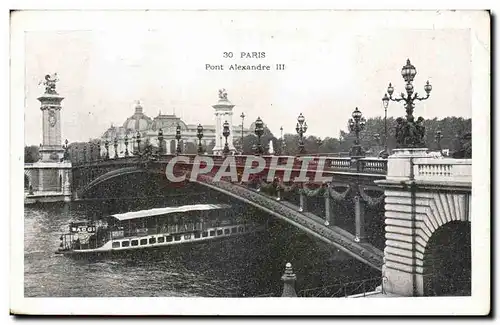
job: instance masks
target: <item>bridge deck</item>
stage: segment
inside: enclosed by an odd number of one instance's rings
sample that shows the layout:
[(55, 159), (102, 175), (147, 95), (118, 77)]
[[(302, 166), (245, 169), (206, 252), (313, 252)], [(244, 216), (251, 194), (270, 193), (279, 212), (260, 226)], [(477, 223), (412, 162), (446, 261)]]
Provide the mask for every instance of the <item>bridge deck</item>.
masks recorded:
[(222, 192), (243, 201), (286, 221), (322, 240), (333, 245), (357, 259), (381, 271), (383, 260), (383, 252), (367, 243), (358, 243), (354, 241), (354, 236), (337, 227), (328, 227), (324, 225), (322, 219), (309, 213), (302, 213), (298, 211), (296, 206), (287, 202), (279, 202), (263, 194), (239, 185), (234, 184), (224, 181), (212, 182), (210, 177), (203, 177), (203, 179), (195, 182)]

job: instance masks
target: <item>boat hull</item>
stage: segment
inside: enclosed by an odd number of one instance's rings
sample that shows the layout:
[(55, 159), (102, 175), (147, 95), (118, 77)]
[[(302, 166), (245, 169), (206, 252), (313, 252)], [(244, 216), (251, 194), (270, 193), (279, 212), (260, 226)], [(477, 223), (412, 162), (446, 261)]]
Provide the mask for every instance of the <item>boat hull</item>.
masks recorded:
[[(182, 237), (183, 240), (152, 244), (147, 244), (134, 246), (115, 248), (109, 248), (113, 242), (131, 241), (138, 241), (146, 239), (154, 238), (158, 241), (158, 237), (165, 237), (165, 235), (154, 235), (146, 237), (128, 238), (119, 239), (110, 241), (102, 247), (94, 249), (82, 249), (60, 250), (54, 252), (57, 254), (67, 256), (74, 258), (103, 257), (130, 255), (138, 254), (142, 255), (170, 249), (177, 249), (183, 247), (204, 244), (216, 241), (221, 241), (233, 238), (238, 238), (251, 235), (264, 230), (264, 227), (256, 227), (249, 231), (245, 232), (224, 234), (224, 229), (219, 229), (215, 230), (215, 236), (201, 237), (198, 239), (193, 238), (195, 233), (191, 234), (192, 239), (186, 240)], [(221, 235), (217, 235), (217, 230), (221, 230), (223, 231)], [(179, 236), (183, 236), (187, 234), (180, 234)], [(213, 230), (209, 229), (209, 233)]]

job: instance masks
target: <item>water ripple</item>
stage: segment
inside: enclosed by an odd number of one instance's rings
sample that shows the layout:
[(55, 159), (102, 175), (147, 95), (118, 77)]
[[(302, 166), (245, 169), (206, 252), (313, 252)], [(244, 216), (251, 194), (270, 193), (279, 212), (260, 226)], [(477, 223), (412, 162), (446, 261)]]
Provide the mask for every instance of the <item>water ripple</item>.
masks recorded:
[[(281, 279), (284, 263), (291, 261), (299, 278), (298, 282), (303, 288), (316, 286), (320, 283), (332, 281), (338, 278), (347, 278), (367, 276), (371, 271), (356, 262), (351, 262), (352, 266), (340, 267), (338, 262), (328, 257), (332, 255), (320, 250), (315, 242), (292, 227), (279, 221), (267, 232), (228, 240), (174, 248), (152, 254), (119, 257), (94, 260), (79, 260), (54, 254), (59, 244), (59, 235), (69, 221), (86, 218), (87, 209), (84, 204), (72, 204), (62, 205), (48, 205), (36, 207), (26, 207), (25, 212), (24, 257), (25, 295), (31, 297), (180, 297), (201, 296), (210, 297), (233, 296), (252, 296), (281, 291)], [(167, 202), (157, 202), (158, 206), (165, 206)], [(251, 210), (256, 216), (261, 212)]]

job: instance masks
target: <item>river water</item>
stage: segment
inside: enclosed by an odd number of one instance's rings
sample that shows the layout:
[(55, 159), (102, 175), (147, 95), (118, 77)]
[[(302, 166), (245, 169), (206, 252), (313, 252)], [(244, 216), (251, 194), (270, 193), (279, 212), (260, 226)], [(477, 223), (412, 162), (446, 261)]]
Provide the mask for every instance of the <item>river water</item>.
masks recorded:
[[(262, 232), (241, 237), (186, 246), (177, 246), (153, 253), (146, 253), (140, 256), (104, 258), (97, 260), (79, 260), (53, 253), (60, 244), (59, 237), (63, 228), (70, 220), (86, 218), (103, 213), (108, 213), (110, 205), (105, 201), (34, 205), (25, 207), (25, 252), (24, 261), (25, 297), (148, 297), (190, 296), (213, 297), (247, 297), (270, 294), (275, 296), (280, 295), (282, 288), (281, 278), (286, 263), (290, 261), (297, 276), (296, 291), (332, 284), (339, 281), (346, 282), (379, 276), (379, 272), (319, 242), (292, 226), (256, 210), (250, 211), (261, 220), (269, 220), (267, 229)], [(148, 202), (133, 200), (124, 200), (118, 204), (128, 210), (136, 210), (152, 207), (169, 206), (163, 201)]]

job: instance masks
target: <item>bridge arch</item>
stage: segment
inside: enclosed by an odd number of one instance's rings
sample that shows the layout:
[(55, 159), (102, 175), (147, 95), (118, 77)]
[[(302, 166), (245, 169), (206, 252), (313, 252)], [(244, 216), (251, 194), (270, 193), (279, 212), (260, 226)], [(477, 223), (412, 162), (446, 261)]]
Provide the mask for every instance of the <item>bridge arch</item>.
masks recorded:
[(84, 195), (100, 185), (113, 179), (127, 175), (141, 173), (154, 173), (151, 170), (136, 166), (131, 167), (126, 167), (113, 170), (101, 175), (93, 180), (83, 188), (79, 191), (78, 196), (81, 197), (86, 196)]
[[(439, 255), (437, 246), (443, 246), (446, 242), (445, 238), (451, 238), (449, 232), (453, 229), (464, 233), (468, 231), (463, 229), (470, 227), (470, 192), (464, 190), (427, 188), (421, 187), (412, 192), (405, 189), (390, 189), (385, 191), (385, 233), (384, 266), (383, 275), (389, 279), (387, 285), (388, 291), (407, 296), (440, 295), (447, 294), (447, 292), (432, 289), (436, 280), (450, 277), (436, 260), (449, 260), (448, 255), (453, 254), (458, 249), (466, 249), (456, 243), (449, 241), (445, 252)], [(468, 237), (464, 235), (458, 240), (464, 243), (470, 242), (470, 233)], [(465, 225), (456, 227), (455, 223)]]
[(466, 295), (470, 295), (471, 275), (471, 249), (470, 222), (462, 221), (450, 221), (439, 228), (433, 233), (427, 244), (423, 259), (423, 290), (424, 296)]
[(420, 196), (425, 203), (425, 212), (422, 216), (417, 213), (416, 218), (418, 227), (416, 240), (417, 256), (417, 264), (421, 264), (422, 284), (422, 295), (427, 296), (458, 295), (470, 295), (471, 263), (470, 205), (470, 194), (464, 193), (442, 192), (428, 193), (424, 192), (417, 196), (417, 203)]
[[(428, 243), (434, 233), (449, 222), (470, 222), (470, 194), (464, 193), (450, 193), (446, 192), (430, 193), (425, 192), (417, 194), (416, 204), (417, 204), (415, 220), (417, 220), (417, 250), (424, 253)], [(423, 212), (419, 214), (419, 210)]]

